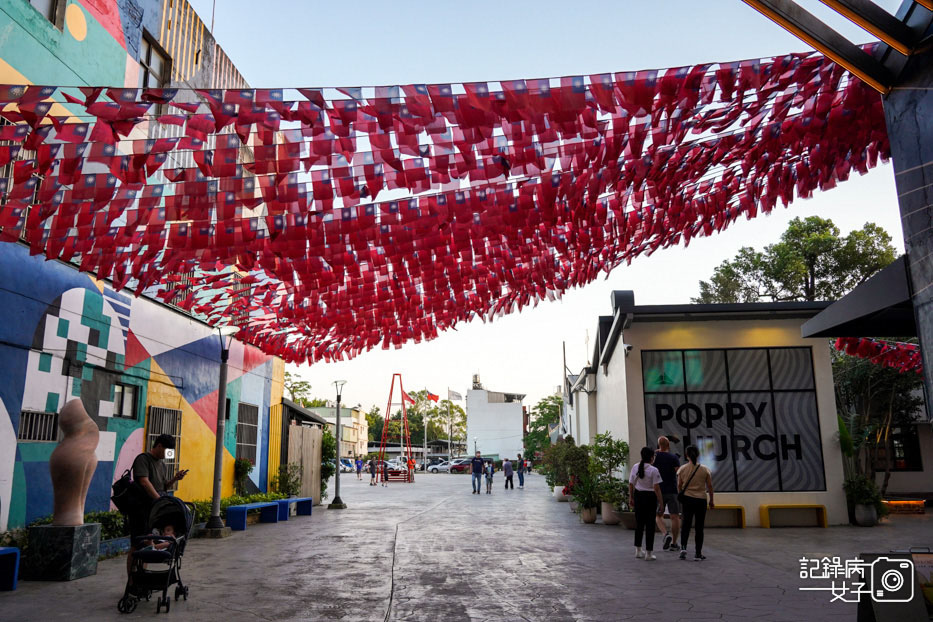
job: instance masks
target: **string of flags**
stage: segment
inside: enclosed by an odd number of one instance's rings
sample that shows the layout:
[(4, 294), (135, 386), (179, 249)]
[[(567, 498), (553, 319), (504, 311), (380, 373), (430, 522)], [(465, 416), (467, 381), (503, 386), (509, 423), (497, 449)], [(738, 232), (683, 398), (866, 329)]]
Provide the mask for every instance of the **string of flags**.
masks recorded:
[(561, 295), (638, 256), (723, 230), (741, 217), (751, 218), (865, 172), (890, 156), (880, 95), (821, 54), (800, 53), (771, 58), (655, 70), (493, 82), (375, 87), (220, 90), (0, 85), (0, 165), (12, 164), (12, 175), (0, 183), (0, 241), (26, 240), (31, 253), (64, 260), (124, 288), (172, 302), (216, 325), (238, 323), (240, 338), (293, 363), (346, 359), (378, 346), (386, 348), (433, 338), (464, 320), (493, 318)]
[(894, 368), (903, 373), (908, 372), (923, 373), (922, 355), (918, 344), (887, 341), (868, 338), (841, 337), (837, 339), (834, 345), (835, 349), (849, 355), (870, 360), (876, 364)]

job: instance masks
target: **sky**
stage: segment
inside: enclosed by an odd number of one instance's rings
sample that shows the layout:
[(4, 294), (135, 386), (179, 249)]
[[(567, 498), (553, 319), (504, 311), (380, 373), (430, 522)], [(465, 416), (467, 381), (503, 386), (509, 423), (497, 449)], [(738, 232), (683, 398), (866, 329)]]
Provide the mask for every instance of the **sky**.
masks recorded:
[[(459, 82), (559, 76), (646, 69), (766, 57), (810, 48), (738, 0), (633, 0), (597, 2), (473, 0), (469, 2), (401, 1), (322, 2), (305, 0), (216, 0), (214, 36), (253, 88), (353, 86)], [(465, 395), (474, 374), (479, 374), (486, 389), (526, 394), (525, 404), (532, 406), (561, 384), (565, 343), (567, 366), (576, 373), (586, 364), (599, 315), (611, 315), (610, 292), (622, 289), (634, 290), (636, 304), (685, 304), (698, 294), (698, 280), (709, 278), (714, 268), (744, 245), (759, 248), (776, 241), (792, 218), (817, 215), (834, 220), (844, 234), (872, 221), (888, 230), (899, 253), (903, 247), (892, 169), (888, 163), (811, 198), (750, 221), (739, 221), (723, 233), (642, 257), (553, 302), (545, 302), (487, 324), (479, 320), (457, 326), (433, 341), (363, 354), (352, 360), (288, 368), (310, 382), (314, 397), (335, 399), (334, 380), (346, 380), (342, 403), (386, 408), (392, 374), (401, 372), (406, 391), (427, 389), (444, 397), (448, 388)], [(797, 0), (799, 4), (825, 20), (853, 42), (867, 42), (873, 38), (814, 0)], [(214, 0), (188, 0), (208, 26)], [(877, 4), (894, 12), (900, 0), (877, 0)]]

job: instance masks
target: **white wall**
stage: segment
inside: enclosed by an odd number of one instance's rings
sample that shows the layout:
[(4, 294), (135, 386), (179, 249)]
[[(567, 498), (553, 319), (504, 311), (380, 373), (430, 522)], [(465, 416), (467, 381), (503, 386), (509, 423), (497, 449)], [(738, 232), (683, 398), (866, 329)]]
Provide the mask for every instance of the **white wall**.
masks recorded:
[(478, 439), (475, 446), (485, 455), (498, 455), (500, 459), (505, 457), (514, 458), (523, 451), (523, 430), (522, 426), (523, 414), (521, 402), (489, 403), (488, 398), (489, 392), (481, 389), (470, 389), (467, 394), (466, 402), (467, 422), (467, 445), (468, 455), (472, 455), (474, 448), (474, 438)]
[[(629, 427), (628, 406), (626, 398), (627, 383), (626, 372), (626, 353), (620, 338), (610, 362), (606, 367), (598, 366), (596, 374), (596, 406), (595, 429), (590, 433), (594, 436), (598, 433), (610, 432), (614, 440), (623, 440), (632, 445), (630, 440), (631, 431)], [(633, 447), (633, 452), (637, 449)]]
[(593, 442), (595, 435), (599, 432), (597, 428), (597, 397), (595, 392), (587, 393), (581, 390), (574, 392), (574, 403), (573, 407), (574, 417), (574, 427), (573, 434), (575, 439), (578, 444), (590, 444)]

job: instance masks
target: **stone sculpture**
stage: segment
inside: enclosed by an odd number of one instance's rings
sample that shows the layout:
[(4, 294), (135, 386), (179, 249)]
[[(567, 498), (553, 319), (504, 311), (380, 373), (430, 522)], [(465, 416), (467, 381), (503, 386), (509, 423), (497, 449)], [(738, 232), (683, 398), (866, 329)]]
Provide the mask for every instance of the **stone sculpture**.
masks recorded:
[(84, 510), (87, 493), (97, 464), (96, 451), (99, 438), (99, 431), (97, 426), (87, 413), (80, 399), (74, 399), (67, 402), (62, 409), (59, 416), (59, 424), (63, 433), (63, 438), (51, 455), (49, 463), (54, 498), (53, 513), (53, 525), (64, 526), (76, 526), (84, 524)]

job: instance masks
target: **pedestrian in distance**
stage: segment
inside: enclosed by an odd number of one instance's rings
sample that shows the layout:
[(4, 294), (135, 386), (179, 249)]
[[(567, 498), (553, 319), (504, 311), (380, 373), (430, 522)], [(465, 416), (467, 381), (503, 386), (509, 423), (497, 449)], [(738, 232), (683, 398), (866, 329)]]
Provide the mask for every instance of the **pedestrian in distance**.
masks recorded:
[(492, 460), (488, 460), (485, 467), (486, 490), (486, 494), (492, 494), (492, 489), (494, 469), (494, 464)]
[(481, 494), (481, 485), (485, 464), (480, 451), (476, 451), (474, 457), (471, 461), (472, 484), (473, 488), (473, 494)]
[(389, 473), (389, 463), (384, 461), (382, 466), (383, 468), (383, 477), (382, 486), (386, 487), (388, 483)]
[(680, 559), (686, 559), (686, 551), (691, 529), (695, 523), (695, 550), (694, 561), (701, 561), (706, 559), (702, 552), (708, 492), (708, 508), (714, 509), (714, 493), (710, 469), (698, 463), (699, 452), (696, 446), (691, 445), (686, 448), (685, 452), (689, 462), (678, 469), (678, 485), (681, 497), (680, 501), (683, 507), (683, 524), (681, 534), (681, 542)]
[[(647, 561), (653, 561), (657, 558), (653, 553), (656, 513), (663, 512), (663, 500), (660, 487), (661, 479), (660, 471), (651, 464), (654, 459), (655, 451), (648, 446), (641, 449), (641, 461), (632, 467), (629, 480), (629, 503), (634, 509), (636, 521), (635, 538), (636, 558), (643, 558)], [(645, 548), (642, 547), (643, 536), (645, 541)]]
[(356, 471), (358, 480), (362, 481), (362, 477), (363, 461), (361, 457), (357, 457), (355, 461)]
[(519, 489), (523, 489), (524, 484), (525, 466), (525, 462), (523, 459), (521, 454), (518, 454), (516, 464), (516, 469), (519, 481)]
[(505, 480), (505, 489), (514, 489), (513, 474), (513, 466), (511, 462), (508, 458), (505, 458), (503, 462), (502, 469)]
[[(662, 479), (660, 486), (663, 500), (662, 512), (658, 513), (656, 522), (659, 533), (663, 534), (663, 550), (674, 552), (679, 551), (678, 542), (680, 530), (680, 514), (681, 510), (678, 498), (677, 470), (680, 466), (680, 458), (670, 451), (670, 440), (665, 436), (660, 436), (658, 440), (658, 449), (655, 453), (653, 465), (660, 472)], [(671, 525), (669, 532), (664, 522), (663, 511), (665, 506), (670, 517)]]
[(376, 464), (375, 459), (370, 459), (368, 464), (368, 468), (370, 475), (370, 486), (377, 486), (376, 478), (377, 474), (377, 468)]

